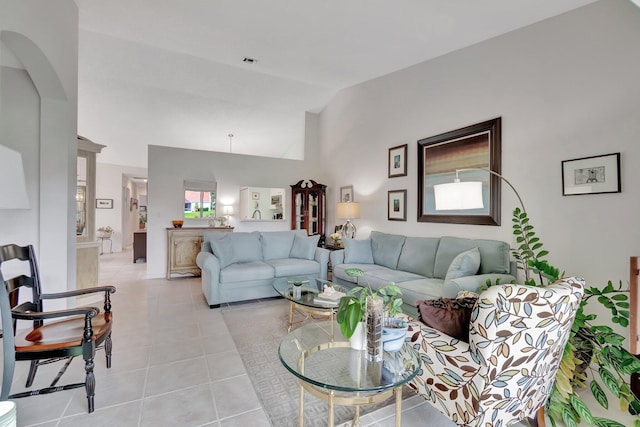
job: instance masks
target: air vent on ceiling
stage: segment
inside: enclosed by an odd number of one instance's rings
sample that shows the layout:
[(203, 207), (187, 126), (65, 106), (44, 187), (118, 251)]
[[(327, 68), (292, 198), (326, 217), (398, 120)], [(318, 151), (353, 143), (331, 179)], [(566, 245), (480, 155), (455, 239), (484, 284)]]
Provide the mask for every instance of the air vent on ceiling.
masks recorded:
[(243, 60), (243, 62), (250, 64), (257, 63), (258, 61), (257, 59), (248, 57), (244, 57)]

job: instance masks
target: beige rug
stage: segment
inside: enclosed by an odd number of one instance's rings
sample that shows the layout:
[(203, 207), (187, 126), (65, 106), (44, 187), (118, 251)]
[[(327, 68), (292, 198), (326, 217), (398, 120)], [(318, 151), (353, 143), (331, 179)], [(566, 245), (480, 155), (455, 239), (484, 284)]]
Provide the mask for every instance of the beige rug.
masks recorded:
[[(282, 299), (275, 299), (233, 306), (231, 309), (223, 311), (223, 316), (257, 394), (273, 426), (297, 426), (298, 422), (299, 387), (295, 377), (285, 369), (278, 357), (278, 345), (287, 332), (289, 307), (288, 302)], [(306, 393), (304, 410), (305, 426), (325, 427), (327, 422), (328, 404)], [(335, 425), (352, 420), (355, 413), (354, 407), (336, 406), (335, 413)], [(361, 415), (393, 403), (393, 397), (381, 404), (361, 407)], [(411, 391), (405, 388), (405, 397), (413, 395)], [(297, 314), (296, 320), (301, 320), (303, 315)]]

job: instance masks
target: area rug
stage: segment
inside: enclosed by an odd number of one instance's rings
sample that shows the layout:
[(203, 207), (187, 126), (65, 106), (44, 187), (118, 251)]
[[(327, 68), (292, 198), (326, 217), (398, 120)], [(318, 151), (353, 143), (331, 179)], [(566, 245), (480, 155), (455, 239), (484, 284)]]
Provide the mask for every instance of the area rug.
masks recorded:
[[(223, 316), (258, 397), (273, 426), (298, 426), (300, 388), (296, 378), (284, 368), (278, 357), (278, 346), (282, 338), (287, 334), (289, 303), (281, 298), (231, 307), (223, 311)], [(304, 403), (304, 425), (311, 427), (326, 427), (329, 405), (305, 392)], [(336, 426), (353, 419), (355, 412), (354, 407), (336, 406), (334, 413)], [(361, 407), (360, 413), (363, 415), (394, 402), (393, 396), (383, 403)], [(403, 396), (415, 395), (405, 386)], [(302, 320), (303, 316), (298, 313), (294, 320)]]

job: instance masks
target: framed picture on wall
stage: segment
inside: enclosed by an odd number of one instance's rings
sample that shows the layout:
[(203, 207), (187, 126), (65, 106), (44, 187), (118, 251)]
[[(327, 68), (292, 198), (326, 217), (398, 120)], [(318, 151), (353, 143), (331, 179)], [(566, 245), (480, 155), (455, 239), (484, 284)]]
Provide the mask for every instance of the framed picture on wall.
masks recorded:
[(388, 220), (393, 221), (406, 221), (406, 212), (407, 190), (396, 190), (388, 191)]
[(620, 153), (609, 154), (582, 158), (570, 160), (562, 161), (562, 174), (563, 196), (574, 195), (612, 193), (621, 193), (620, 165)]
[[(490, 170), (499, 175), (501, 171), (501, 117), (423, 139), (418, 141), (418, 222), (430, 222), (487, 225), (500, 225), (500, 207), (501, 193), (500, 178), (488, 171)], [(453, 183), (457, 176), (462, 181), (480, 182), (482, 193), (482, 207), (472, 209), (452, 208), (437, 210), (434, 185)]]
[(388, 160), (388, 177), (390, 178), (394, 177), (407, 176), (407, 154), (408, 146), (409, 145), (405, 144), (400, 146), (394, 147), (389, 149)]
[(350, 186), (346, 186), (340, 187), (340, 202), (354, 202), (354, 194), (353, 185), (348, 185)]
[(113, 199), (96, 199), (96, 209), (113, 209)]

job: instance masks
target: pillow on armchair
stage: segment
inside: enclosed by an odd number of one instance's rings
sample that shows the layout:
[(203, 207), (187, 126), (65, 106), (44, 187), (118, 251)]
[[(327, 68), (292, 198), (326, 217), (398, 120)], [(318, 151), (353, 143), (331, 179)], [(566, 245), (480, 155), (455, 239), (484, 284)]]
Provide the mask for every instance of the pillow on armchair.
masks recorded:
[(417, 301), (418, 315), (418, 319), (426, 325), (457, 339), (465, 342), (469, 342), (469, 326), (472, 310), (477, 300), (477, 297), (467, 297), (458, 299), (448, 298), (442, 298), (434, 300), (423, 300)]

